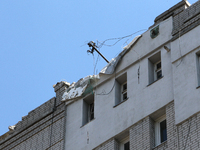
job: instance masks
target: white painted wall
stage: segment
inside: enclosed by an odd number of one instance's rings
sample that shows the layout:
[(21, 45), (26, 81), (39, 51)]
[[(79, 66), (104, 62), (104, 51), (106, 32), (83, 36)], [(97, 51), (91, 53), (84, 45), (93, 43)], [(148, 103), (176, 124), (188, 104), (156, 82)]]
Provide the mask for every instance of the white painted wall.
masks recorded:
[[(199, 40), (200, 42), (200, 26), (197, 26), (197, 27), (190, 31), (171, 43), (172, 53), (173, 78), (174, 95), (175, 105), (175, 120), (176, 124), (180, 123), (192, 115), (200, 111), (200, 88), (196, 89), (197, 85), (198, 87), (197, 75), (196, 56), (196, 52), (200, 51), (199, 45), (200, 46)], [(180, 57), (183, 56), (182, 58)]]
[[(102, 75), (99, 84), (102, 83), (102, 84), (96, 87), (95, 94), (95, 119), (83, 126), (82, 125), (82, 99), (78, 100), (71, 104), (67, 106), (66, 116), (66, 138), (65, 143), (66, 149), (89, 150), (94, 148), (112, 137), (126, 129), (143, 118), (149, 115), (173, 100), (173, 90), (171, 56), (171, 52), (167, 52), (163, 47), (163, 43), (169, 42), (171, 38), (172, 26), (172, 17), (160, 23), (160, 32), (159, 36), (152, 40), (150, 36), (149, 30), (143, 34), (143, 35), (130, 52), (125, 55), (117, 68), (117, 77), (121, 74), (127, 72), (128, 100), (115, 107), (113, 107), (115, 104), (115, 94), (114, 89), (110, 94), (106, 95), (97, 95), (103, 92), (108, 92), (111, 90), (115, 80), (115, 75)], [(161, 51), (163, 78), (152, 84), (148, 86), (148, 58), (154, 54), (159, 51)], [(140, 65), (140, 79), (138, 84), (138, 68)], [(136, 63), (134, 62), (138, 60), (138, 57), (142, 59)], [(169, 47), (171, 45), (168, 43)], [(89, 137), (89, 144), (88, 142)]]

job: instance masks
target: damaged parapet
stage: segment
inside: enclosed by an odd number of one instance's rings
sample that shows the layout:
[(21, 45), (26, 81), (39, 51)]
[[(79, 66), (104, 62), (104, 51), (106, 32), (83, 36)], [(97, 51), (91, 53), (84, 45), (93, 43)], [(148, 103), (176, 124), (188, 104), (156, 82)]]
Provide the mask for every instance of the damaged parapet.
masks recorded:
[(139, 39), (139, 38), (143, 36), (141, 35), (139, 35), (135, 37), (128, 45), (123, 48), (124, 50), (116, 57), (111, 60), (100, 72), (100, 74), (113, 74), (115, 70), (116, 67), (122, 58), (133, 46)]
[(62, 96), (62, 101), (68, 101), (77, 99), (77, 98), (85, 96), (86, 94), (93, 93), (93, 88), (95, 87), (95, 83), (98, 81), (99, 77), (100, 76), (96, 75), (90, 76), (92, 75), (88, 76), (84, 78), (82, 78), (77, 82), (76, 83), (74, 82), (70, 85), (68, 89), (67, 88)]
[(81, 97), (83, 97), (88, 94), (93, 93), (93, 90), (96, 85), (97, 85), (97, 81), (98, 81), (100, 77), (98, 76), (102, 74), (113, 74), (117, 65), (118, 65), (123, 56), (128, 52), (139, 39), (139, 38), (143, 36), (139, 35), (134, 38), (131, 43), (124, 47), (124, 49), (118, 56), (114, 58), (100, 71), (99, 75), (88, 76), (79, 80), (78, 82), (74, 83), (73, 83), (67, 88), (62, 96), (62, 100), (61, 101), (69, 102), (70, 101), (75, 100)]

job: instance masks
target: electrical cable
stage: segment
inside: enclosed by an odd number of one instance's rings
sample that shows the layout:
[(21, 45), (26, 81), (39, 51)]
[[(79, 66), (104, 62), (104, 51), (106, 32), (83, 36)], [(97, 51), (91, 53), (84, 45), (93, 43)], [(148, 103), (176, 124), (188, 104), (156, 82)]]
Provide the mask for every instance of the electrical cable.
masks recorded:
[(95, 95), (109, 95), (113, 90), (115, 86), (116, 82), (116, 69), (115, 71), (115, 76), (114, 83), (111, 89), (108, 93), (104, 93), (104, 90), (102, 93), (98, 94)]
[[(145, 31), (148, 29), (143, 29), (141, 30), (140, 30), (136, 32), (126, 36), (115, 38), (111, 38), (107, 39), (102, 42), (98, 42), (100, 41), (96, 42), (101, 44), (97, 46), (99, 47), (97, 48), (101, 48), (103, 46), (110, 46), (108, 47), (113, 46), (123, 39), (131, 36), (137, 33), (145, 30)], [(108, 41), (110, 41), (111, 40), (118, 40), (113, 44), (104, 44)]]
[(52, 135), (53, 125), (54, 113), (56, 110), (56, 97), (54, 100), (54, 105), (52, 115), (51, 127), (50, 136), (50, 147), (48, 148), (52, 149), (51, 145), (52, 147)]
[[(129, 35), (117, 38), (113, 38), (107, 39), (102, 42), (100, 42), (97, 40), (97, 48), (100, 50), (101, 47), (104, 46), (111, 46), (109, 47), (113, 46), (123, 39), (128, 37), (132, 37), (133, 35), (137, 33), (145, 30), (145, 31), (148, 29), (144, 29), (140, 30)], [(106, 95), (110, 94), (113, 90), (115, 86), (116, 74), (116, 69), (115, 71), (115, 78), (114, 83), (111, 89), (108, 93), (105, 93), (105, 91), (101, 92), (103, 93), (97, 94), (95, 95)], [(138, 53), (134, 50), (135, 52), (138, 56), (139, 60), (138, 75), (138, 85), (139, 83), (140, 68), (140, 61), (141, 61)], [(115, 43), (110, 45), (104, 43), (110, 40), (117, 40)], [(94, 71), (95, 70), (97, 65), (98, 60), (97, 58), (96, 63), (94, 67)], [(124, 42), (127, 43), (127, 42), (130, 38)], [(100, 45), (98, 44), (100, 43)], [(99, 55), (98, 56), (99, 58)], [(95, 71), (94, 72), (95, 74)]]
[(187, 145), (188, 138), (190, 133), (190, 130), (192, 119), (193, 118), (189, 119), (189, 127), (187, 135), (186, 142), (184, 148), (184, 150), (186, 149)]

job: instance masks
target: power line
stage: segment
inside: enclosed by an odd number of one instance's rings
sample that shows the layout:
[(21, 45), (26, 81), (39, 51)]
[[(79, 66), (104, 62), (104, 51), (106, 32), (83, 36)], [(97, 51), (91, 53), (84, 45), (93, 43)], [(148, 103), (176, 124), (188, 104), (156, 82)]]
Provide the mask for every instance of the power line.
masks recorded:
[[(129, 35), (121, 37), (115, 38), (111, 38), (107, 39), (102, 42), (98, 42), (100, 41), (96, 42), (101, 44), (99, 45), (97, 45), (99, 49), (100, 48), (103, 46), (109, 46), (110, 47), (115, 45), (120, 41), (125, 38), (130, 37), (137, 33), (142, 31), (146, 31), (148, 29), (143, 29), (141, 30), (140, 30)], [(111, 44), (104, 44), (108, 41), (112, 41), (110, 40), (117, 40), (115, 43)]]

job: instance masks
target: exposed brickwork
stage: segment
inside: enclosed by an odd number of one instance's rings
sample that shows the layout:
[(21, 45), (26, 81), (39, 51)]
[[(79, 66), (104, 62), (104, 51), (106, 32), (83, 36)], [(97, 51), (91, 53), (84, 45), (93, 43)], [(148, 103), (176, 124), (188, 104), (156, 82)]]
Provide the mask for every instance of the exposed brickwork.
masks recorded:
[[(57, 88), (57, 92), (59, 92), (57, 95), (58, 98), (53, 98), (48, 101), (32, 111), (19, 122), (17, 123), (15, 128), (14, 131), (10, 132), (6, 136), (2, 136), (1, 140), (0, 141), (0, 149), (3, 150), (17, 150), (38, 149), (64, 149), (64, 145), (65, 117), (65, 104), (60, 102), (60, 101), (62, 94), (59, 89), (65, 89), (66, 85), (62, 84), (64, 86), (60, 86), (60, 88)], [(59, 83), (56, 85), (60, 85)]]
[(173, 20), (173, 28), (172, 35), (174, 36), (172, 40), (174, 40), (178, 38), (180, 36), (184, 34), (192, 29), (197, 26), (200, 25), (200, 1), (198, 1), (180, 13), (176, 13), (178, 14), (174, 15)]
[(192, 149), (200, 149), (200, 113), (197, 114), (191, 117), (187, 120), (177, 126), (175, 124), (175, 117), (174, 106), (174, 102), (170, 102), (166, 107), (166, 111), (167, 129), (167, 141), (161, 144), (154, 148), (152, 149), (155, 150), (159, 150), (164, 149), (169, 150)]
[(154, 120), (150, 118), (149, 127), (150, 125), (150, 147), (151, 149), (154, 148), (155, 142), (155, 127), (154, 123), (156, 122), (152, 121)]
[(179, 126), (178, 124), (178, 129), (179, 145), (179, 149), (200, 149), (200, 113), (197, 114), (191, 117), (186, 121), (182, 123)]
[(147, 150), (151, 149), (150, 138), (151, 137), (150, 134), (152, 133), (150, 127), (150, 117), (147, 117), (137, 123), (132, 127), (131, 127), (129, 132), (130, 136), (130, 148), (131, 150), (134, 149), (138, 149)]
[(155, 18), (154, 23), (155, 24), (149, 27), (150, 28), (151, 28), (156, 25), (163, 21), (172, 16), (175, 16), (182, 12), (187, 8), (189, 7), (189, 5), (186, 1), (182, 0), (182, 1), (172, 7), (161, 14)]
[(113, 138), (109, 140), (102, 144), (93, 150), (119, 150), (119, 145), (117, 141)]

